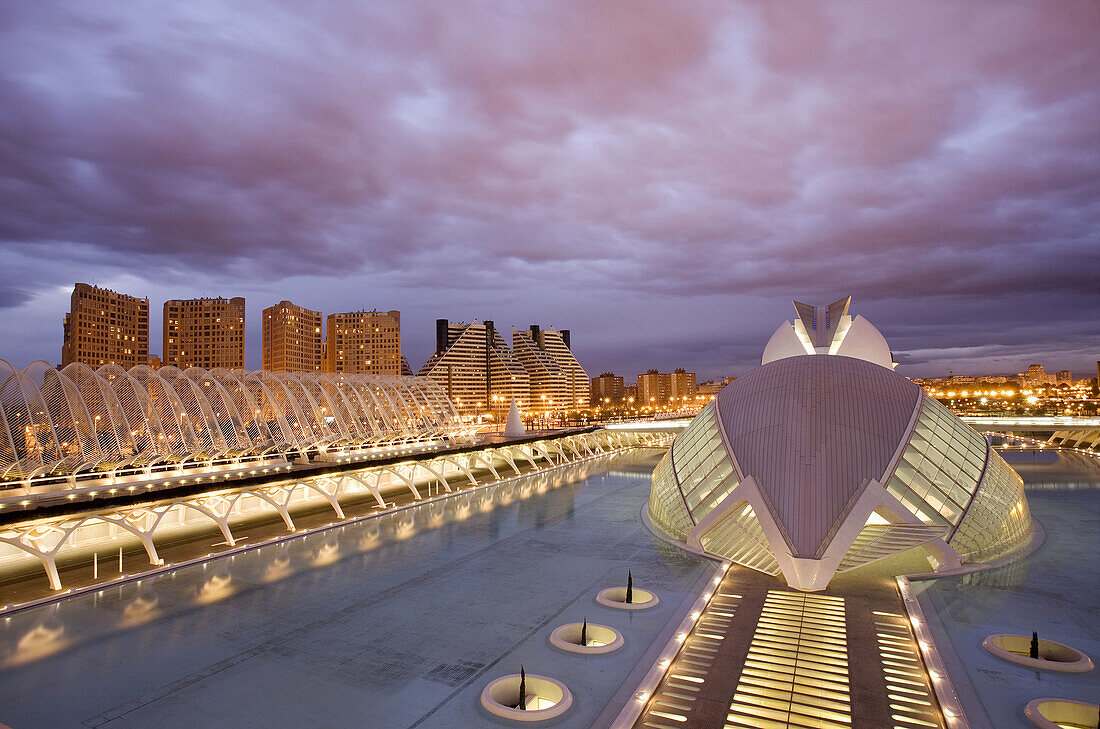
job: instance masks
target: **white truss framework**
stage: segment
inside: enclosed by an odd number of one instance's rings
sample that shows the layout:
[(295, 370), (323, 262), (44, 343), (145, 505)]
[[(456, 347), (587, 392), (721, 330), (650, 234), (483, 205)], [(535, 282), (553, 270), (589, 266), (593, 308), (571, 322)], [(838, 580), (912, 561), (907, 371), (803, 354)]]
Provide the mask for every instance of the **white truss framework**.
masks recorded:
[[(150, 505), (112, 508), (71, 516), (31, 521), (0, 527), (0, 562), (29, 557), (38, 558), (53, 590), (63, 589), (56, 562), (63, 552), (74, 553), (116, 544), (120, 537), (136, 538), (145, 550), (151, 565), (163, 565), (153, 537), (215, 524), (229, 548), (237, 544), (233, 524), (266, 513), (276, 512), (291, 533), (296, 530), (290, 508), (326, 502), (339, 520), (346, 518), (340, 500), (370, 495), (382, 511), (395, 505), (385, 497), (406, 490), (416, 502), (426, 498), (425, 492), (435, 487), (447, 493), (521, 475), (520, 461), (530, 465), (530, 473), (635, 447), (668, 443), (672, 435), (661, 433), (638, 433), (601, 430), (551, 439), (515, 444), (501, 444), (474, 451), (442, 454), (435, 457), (301, 479), (291, 479), (261, 486), (165, 499)], [(482, 482), (476, 476), (477, 469), (482, 471)]]
[(456, 429), (456, 409), (438, 383), (426, 377), (403, 377), (363, 374), (303, 373), (164, 367), (156, 370), (144, 365), (125, 370), (117, 365), (104, 365), (97, 370), (78, 362), (59, 370), (40, 360), (20, 371), (0, 359), (0, 480), (12, 481), (151, 467), (163, 464), (230, 462), (253, 457), (267, 457), (432, 439)]

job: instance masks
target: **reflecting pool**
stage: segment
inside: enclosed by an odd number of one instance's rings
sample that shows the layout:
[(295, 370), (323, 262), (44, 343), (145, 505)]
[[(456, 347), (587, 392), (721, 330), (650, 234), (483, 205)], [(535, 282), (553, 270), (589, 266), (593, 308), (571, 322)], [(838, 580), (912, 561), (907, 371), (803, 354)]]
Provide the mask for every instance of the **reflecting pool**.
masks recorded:
[(1034, 726), (1024, 717), (1023, 708), (1030, 699), (1053, 696), (1095, 702), (1100, 695), (1100, 669), (1078, 675), (1033, 671), (992, 657), (980, 645), (987, 635), (998, 633), (1031, 634), (1074, 646), (1100, 663), (1100, 461), (1080, 454), (1043, 451), (1005, 451), (1002, 455), (1023, 477), (1031, 511), (1046, 533), (1045, 541), (1032, 555), (990, 570), (958, 577), (913, 583), (936, 637), (973, 729), (1000, 729)]
[[(698, 592), (714, 565), (653, 538), (640, 521), (655, 457), (636, 453), (580, 464), (386, 516), (65, 601), (0, 620), (0, 723), (23, 729), (54, 727), (483, 727), (494, 723), (475, 701), (485, 682), (520, 669), (556, 676), (571, 686), (576, 702), (559, 726), (587, 727), (638, 680), (630, 674)], [(614, 655), (583, 657), (557, 651), (547, 641), (554, 626), (586, 617), (623, 631), (627, 645)], [(636, 584), (660, 593), (662, 605), (641, 615), (597, 606), (593, 597), (600, 588), (624, 583), (629, 568)]]

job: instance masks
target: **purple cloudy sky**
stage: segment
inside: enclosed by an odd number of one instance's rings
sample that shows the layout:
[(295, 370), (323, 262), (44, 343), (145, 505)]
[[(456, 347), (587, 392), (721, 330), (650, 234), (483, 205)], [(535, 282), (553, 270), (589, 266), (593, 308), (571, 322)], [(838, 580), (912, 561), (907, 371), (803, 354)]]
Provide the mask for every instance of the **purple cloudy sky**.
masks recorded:
[(844, 294), (883, 331), (908, 375), (1017, 371), (1031, 362), (1093, 374), (1100, 347), (1100, 8), (1097, 2), (670, 3), (665, 0), (545, 2), (54, 2), (1, 0), (0, 13), (0, 355), (19, 365), (60, 356), (61, 322), (74, 281), (88, 281), (152, 299), (152, 352), (160, 351), (160, 305), (166, 297), (247, 296), (250, 367), (259, 367), (259, 310), (284, 297), (322, 311), (400, 308), (406, 353), (416, 369), (432, 351), (435, 317), (571, 328), (577, 354), (591, 374), (686, 366), (702, 377), (746, 372), (779, 322), (792, 317), (791, 298), (824, 304)]

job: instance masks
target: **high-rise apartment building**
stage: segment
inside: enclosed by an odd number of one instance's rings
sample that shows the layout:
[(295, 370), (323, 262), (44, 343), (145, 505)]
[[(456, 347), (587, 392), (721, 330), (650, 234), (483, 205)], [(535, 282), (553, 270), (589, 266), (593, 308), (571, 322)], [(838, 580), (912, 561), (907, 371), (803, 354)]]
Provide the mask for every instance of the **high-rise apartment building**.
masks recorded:
[(190, 367), (238, 369), (245, 367), (245, 299), (241, 297), (228, 298), (207, 298), (166, 301), (163, 308), (163, 365), (186, 369)]
[(327, 318), (325, 371), (330, 372), (401, 375), (400, 311), (331, 313)]
[(532, 325), (526, 330), (513, 330), (513, 348), (515, 357), (526, 369), (530, 379), (531, 409), (541, 411), (567, 411), (587, 407), (590, 387), (588, 376), (570, 351), (570, 330), (541, 329), (539, 325)]
[(312, 372), (323, 370), (322, 349), (322, 312), (308, 309), (285, 300), (263, 310), (262, 331), (262, 369), (272, 371)]
[(530, 407), (530, 393), (528, 372), (515, 357), (491, 319), (480, 323), (451, 323), (444, 318), (436, 321), (436, 351), (420, 370), (418, 375), (432, 378), (443, 387), (462, 415), (478, 415), (490, 413), (499, 418), (507, 413), (510, 403), (514, 398), (522, 411)]
[(624, 400), (624, 378), (608, 371), (591, 380), (590, 391), (590, 401), (594, 406), (604, 404), (619, 403)]
[(1042, 364), (1030, 364), (1026, 372), (1019, 374), (1020, 379), (1034, 385), (1053, 384), (1056, 376), (1052, 373), (1046, 373)]
[(149, 298), (141, 299), (84, 283), (76, 283), (71, 299), (71, 310), (64, 318), (63, 327), (64, 335), (61, 358), (62, 367), (74, 362), (82, 362), (94, 368), (113, 363), (126, 368), (149, 363)]
[(692, 402), (697, 394), (695, 373), (687, 372), (681, 367), (670, 373), (660, 373), (654, 369), (648, 370), (647, 373), (638, 375), (638, 399), (643, 407), (665, 407), (669, 406), (682, 407)]

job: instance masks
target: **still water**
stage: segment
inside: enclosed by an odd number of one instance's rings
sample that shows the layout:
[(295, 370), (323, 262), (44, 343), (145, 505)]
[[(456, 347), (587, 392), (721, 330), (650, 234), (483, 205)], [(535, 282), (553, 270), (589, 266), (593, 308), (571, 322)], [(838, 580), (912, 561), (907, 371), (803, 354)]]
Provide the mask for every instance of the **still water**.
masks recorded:
[(1100, 669), (1077, 675), (1032, 671), (995, 658), (981, 648), (982, 639), (994, 633), (1032, 634), (1071, 645), (1100, 661), (1100, 459), (1068, 452), (1006, 450), (1001, 454), (1023, 477), (1031, 512), (1047, 534), (1044, 543), (1032, 555), (986, 572), (913, 584), (915, 590), (921, 590), (920, 601), (930, 620), (973, 729), (1002, 729), (1034, 727), (1023, 715), (1024, 704), (1037, 697), (1059, 697), (1096, 702), (1100, 694)]
[[(581, 464), (368, 521), (11, 616), (0, 622), (0, 723), (19, 729), (70, 727), (482, 727), (494, 725), (475, 700), (485, 682), (519, 669), (559, 676), (577, 696), (564, 726), (587, 727), (634, 684), (630, 673), (710, 574), (712, 563), (672, 548), (651, 536), (640, 521), (655, 457), (636, 453)], [(549, 646), (547, 636), (556, 625), (586, 618), (619, 628), (627, 638), (625, 648), (598, 661), (563, 653)], [(660, 594), (661, 606), (637, 615), (600, 607), (592, 599), (600, 588), (624, 583), (629, 568), (636, 583)]]

